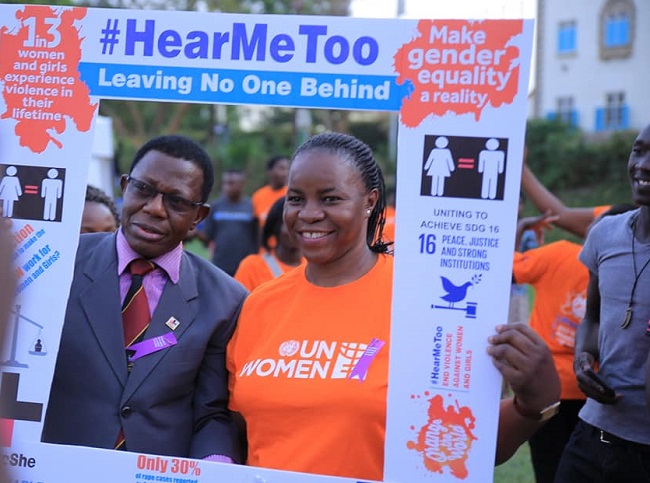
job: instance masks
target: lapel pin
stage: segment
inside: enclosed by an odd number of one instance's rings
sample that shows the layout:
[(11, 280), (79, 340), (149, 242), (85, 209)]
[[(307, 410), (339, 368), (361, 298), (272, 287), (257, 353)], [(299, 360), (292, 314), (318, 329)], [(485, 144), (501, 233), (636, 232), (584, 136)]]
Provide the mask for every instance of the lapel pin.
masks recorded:
[(176, 330), (179, 325), (180, 325), (180, 321), (179, 321), (174, 317), (170, 317), (165, 324), (168, 327), (172, 330)]

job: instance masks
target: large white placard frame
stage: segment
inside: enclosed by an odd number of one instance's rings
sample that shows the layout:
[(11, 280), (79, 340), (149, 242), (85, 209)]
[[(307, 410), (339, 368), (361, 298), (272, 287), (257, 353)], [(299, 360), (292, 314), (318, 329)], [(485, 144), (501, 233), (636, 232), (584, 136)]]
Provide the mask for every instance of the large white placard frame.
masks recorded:
[[(38, 442), (49, 391), (71, 277), (92, 138), (92, 126), (99, 98), (393, 111), (400, 111), (398, 166), (398, 210), (386, 448), (385, 481), (488, 481), (492, 472), (500, 382), (484, 351), (486, 339), (495, 324), (506, 320), (532, 41), (532, 21), (387, 20), (317, 17), (237, 15), (0, 5), (0, 82), (3, 94), (0, 100), (0, 176), (11, 177), (7, 167), (15, 166), (31, 203), (14, 202), (21, 211), (13, 216), (17, 247), (15, 258), (20, 288), (2, 359), (2, 393), (14, 403), (4, 410), (5, 464), (23, 481), (64, 482), (226, 481), (231, 482), (339, 482), (357, 480), (79, 447), (50, 445)], [(453, 169), (443, 175), (429, 168), (444, 156), (451, 157)], [(457, 293), (442, 281), (443, 277), (464, 293)], [(216, 44), (227, 34), (226, 48)]]

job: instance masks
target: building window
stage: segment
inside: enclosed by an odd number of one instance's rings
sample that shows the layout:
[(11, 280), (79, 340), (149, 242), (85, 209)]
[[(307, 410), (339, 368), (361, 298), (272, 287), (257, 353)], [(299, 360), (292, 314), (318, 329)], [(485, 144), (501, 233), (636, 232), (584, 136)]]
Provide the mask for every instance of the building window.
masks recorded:
[(559, 23), (558, 36), (558, 53), (561, 54), (574, 53), (576, 50), (576, 25), (575, 21), (568, 21)]
[(607, 0), (601, 12), (600, 21), (600, 55), (601, 59), (606, 60), (616, 58), (628, 58), (632, 53), (636, 15), (634, 3), (632, 0)]
[(573, 126), (577, 126), (577, 113), (574, 107), (574, 101), (573, 97), (561, 97), (557, 99), (557, 106), (556, 119), (562, 122)]
[(604, 41), (606, 48), (610, 48), (627, 46), (630, 41), (629, 31), (630, 29), (630, 20), (626, 14), (621, 14), (619, 15), (610, 15), (605, 21), (605, 37)]
[(596, 110), (596, 131), (617, 130), (627, 129), (629, 126), (629, 107), (626, 105), (624, 92), (615, 92), (606, 94), (605, 106)]
[(574, 98), (570, 96), (566, 97), (561, 97), (556, 99), (556, 110), (548, 113), (547, 115), (547, 119), (552, 120), (556, 120), (569, 125), (577, 127), (578, 125), (578, 116), (574, 106)]

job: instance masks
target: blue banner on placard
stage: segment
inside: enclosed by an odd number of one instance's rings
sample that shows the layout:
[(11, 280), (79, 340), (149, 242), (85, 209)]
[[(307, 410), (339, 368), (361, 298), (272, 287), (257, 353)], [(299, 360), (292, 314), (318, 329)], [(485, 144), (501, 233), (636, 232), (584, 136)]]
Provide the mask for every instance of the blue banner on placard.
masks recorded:
[(387, 111), (399, 111), (403, 98), (409, 96), (412, 90), (412, 84), (397, 84), (397, 76), (390, 76), (231, 70), (95, 63), (83, 63), (79, 65), (81, 79), (88, 85), (91, 94), (103, 98), (144, 99), (191, 102), (242, 104)]

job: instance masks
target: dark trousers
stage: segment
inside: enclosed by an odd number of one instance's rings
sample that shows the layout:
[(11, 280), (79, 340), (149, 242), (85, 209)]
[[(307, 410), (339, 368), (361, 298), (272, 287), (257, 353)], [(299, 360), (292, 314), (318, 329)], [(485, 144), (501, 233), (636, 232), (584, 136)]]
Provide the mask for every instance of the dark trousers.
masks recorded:
[(557, 470), (555, 483), (650, 483), (650, 446), (644, 446), (622, 441), (606, 434), (602, 436), (600, 430), (580, 420), (567, 445)]
[(584, 400), (562, 400), (559, 413), (543, 425), (529, 440), (532, 463), (537, 483), (553, 483), (556, 471), (564, 449), (579, 419), (578, 414), (585, 402)]

